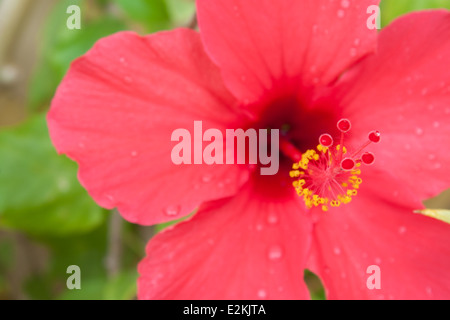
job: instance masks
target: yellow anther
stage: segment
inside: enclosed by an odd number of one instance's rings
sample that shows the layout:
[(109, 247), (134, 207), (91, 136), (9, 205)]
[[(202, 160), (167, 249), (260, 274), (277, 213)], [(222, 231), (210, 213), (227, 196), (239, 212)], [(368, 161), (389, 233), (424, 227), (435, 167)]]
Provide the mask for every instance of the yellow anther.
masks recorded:
[(289, 172), (291, 178), (295, 178), (300, 176), (300, 171), (296, 170), (292, 171), (290, 171), (290, 174)]

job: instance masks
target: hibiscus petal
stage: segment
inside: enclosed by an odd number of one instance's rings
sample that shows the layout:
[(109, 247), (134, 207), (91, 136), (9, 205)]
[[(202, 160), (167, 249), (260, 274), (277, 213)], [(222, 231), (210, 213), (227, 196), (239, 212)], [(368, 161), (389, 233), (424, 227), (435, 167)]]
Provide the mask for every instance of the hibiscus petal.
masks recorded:
[[(322, 216), (314, 228), (312, 257), (309, 263), (311, 269), (319, 275), (323, 282), (329, 299), (448, 299), (450, 295), (450, 248), (448, 244), (450, 240), (450, 226), (441, 221), (413, 213), (413, 210), (421, 207), (420, 202), (415, 201), (408, 191), (401, 188), (400, 182), (382, 174), (373, 174), (365, 177), (359, 195), (349, 204)], [(381, 190), (383, 185), (393, 185), (400, 190), (396, 197), (403, 199), (403, 204)], [(376, 284), (378, 274), (380, 289), (371, 287)], [(370, 269), (371, 266), (377, 266), (380, 270)]]
[(376, 165), (394, 173), (421, 199), (429, 198), (448, 188), (450, 181), (450, 151), (447, 147), (450, 143), (450, 74), (447, 67), (450, 62), (450, 12), (445, 10), (438, 10), (413, 13), (398, 19), (380, 33), (378, 53), (362, 61), (360, 65), (344, 76), (333, 95), (336, 100), (334, 104), (344, 106), (344, 116), (352, 120), (352, 132), (355, 137), (364, 137), (368, 128), (382, 131), (382, 141), (372, 149), (376, 156)]
[(306, 86), (329, 83), (336, 79), (347, 67), (375, 48), (377, 31), (367, 28), (367, 21), (370, 17), (368, 7), (379, 4), (379, 0), (307, 0), (303, 1), (291, 0), (197, 0), (199, 25), (202, 37), (208, 52), (222, 70), (227, 87), (242, 101), (251, 102), (258, 101), (266, 92), (278, 87), (285, 89), (290, 85), (297, 87), (301, 83)]
[(171, 32), (164, 32), (145, 37), (129, 32), (120, 33), (100, 40), (90, 52), (74, 62), (58, 90), (48, 115), (48, 121), (51, 137), (58, 151), (77, 161), (80, 165), (79, 178), (90, 194), (101, 206), (108, 208), (118, 207), (119, 211), (130, 221), (143, 224), (153, 224), (178, 218), (189, 213), (203, 201), (234, 195), (245, 179), (239, 166), (221, 165), (174, 165), (171, 159), (172, 148), (179, 143), (170, 141), (174, 129), (183, 128), (189, 130), (194, 141), (193, 130), (195, 120), (203, 120), (203, 131), (209, 128), (216, 128), (224, 132), (225, 128), (233, 128), (238, 118), (236, 101), (222, 84), (220, 73), (205, 53), (198, 34), (191, 30), (179, 29)]
[(147, 256), (139, 265), (138, 298), (143, 299), (309, 299), (309, 292), (303, 281), (303, 272), (310, 241), (311, 224), (304, 213), (304, 205), (294, 196), (277, 200), (269, 200), (265, 197), (256, 195), (253, 184), (247, 183), (238, 195), (227, 200), (220, 200), (205, 204), (193, 218), (159, 234), (148, 243)]

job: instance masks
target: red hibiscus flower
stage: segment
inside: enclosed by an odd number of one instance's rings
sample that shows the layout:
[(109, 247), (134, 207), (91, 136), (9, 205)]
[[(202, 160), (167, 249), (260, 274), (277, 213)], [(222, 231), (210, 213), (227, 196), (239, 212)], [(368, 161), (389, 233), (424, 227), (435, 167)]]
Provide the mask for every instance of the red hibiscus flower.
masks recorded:
[[(422, 201), (443, 191), (450, 183), (450, 76), (450, 12), (443, 10), (419, 12), (402, 17), (379, 33), (367, 27), (367, 7), (378, 4), (378, 0), (276, 0), (197, 0), (200, 33), (184, 28), (143, 37), (126, 31), (101, 40), (84, 56), (74, 62), (56, 94), (48, 118), (51, 136), (57, 150), (80, 163), (79, 179), (97, 203), (106, 208), (117, 208), (127, 220), (141, 224), (155, 224), (183, 217), (199, 208), (193, 217), (159, 234), (148, 243), (146, 258), (139, 265), (138, 297), (142, 299), (305, 299), (310, 295), (303, 279), (303, 269), (309, 269), (321, 278), (329, 299), (392, 299), (450, 298), (450, 229), (448, 224), (412, 212), (423, 207)], [(261, 166), (214, 164), (175, 165), (171, 160), (171, 133), (180, 127), (191, 131), (195, 120), (203, 120), (203, 129), (269, 128), (281, 130), (280, 169), (275, 176), (262, 176), (257, 168)], [(371, 129), (382, 132), (382, 142), (368, 146), (363, 157), (359, 151)], [(368, 271), (373, 264), (380, 269), (379, 288), (368, 288)], [(351, 120), (351, 131), (341, 134), (335, 125), (341, 119)], [(324, 147), (336, 141), (329, 149), (317, 148), (319, 136)], [(376, 159), (372, 166), (360, 165), (359, 161), (372, 163), (374, 154)], [(349, 123), (341, 123), (341, 131), (347, 131)], [(372, 133), (372, 141), (380, 137)]]

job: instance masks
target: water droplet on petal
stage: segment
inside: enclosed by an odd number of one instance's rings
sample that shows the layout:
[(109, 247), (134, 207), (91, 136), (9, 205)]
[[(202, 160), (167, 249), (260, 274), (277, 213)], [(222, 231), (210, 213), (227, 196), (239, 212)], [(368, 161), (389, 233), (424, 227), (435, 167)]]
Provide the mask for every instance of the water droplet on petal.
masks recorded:
[(439, 128), (440, 127), (440, 123), (437, 121), (436, 120), (433, 124), (434, 129), (435, 128)]
[(424, 132), (425, 131), (421, 128), (416, 128), (415, 133), (417, 134), (415, 135), (422, 136)]
[(407, 229), (405, 226), (400, 226), (398, 230), (399, 234), (401, 234), (401, 235), (406, 233)]
[(263, 299), (265, 299), (267, 297), (267, 293), (264, 289), (260, 289), (262, 290), (259, 290), (257, 294), (258, 296), (258, 298)]
[(129, 76), (125, 76), (124, 79), (125, 82), (128, 83), (132, 83), (133, 81), (131, 77)]
[(345, 15), (345, 11), (343, 10), (338, 10), (337, 15), (339, 18), (343, 18)]
[(273, 261), (281, 259), (283, 255), (283, 251), (281, 247), (277, 245), (274, 245), (269, 248), (268, 255), (269, 259)]
[(267, 222), (272, 225), (277, 224), (279, 219), (277, 213), (273, 212), (268, 213)]
[(350, 1), (348, 0), (342, 0), (341, 2), (341, 6), (344, 8), (349, 8), (350, 4)]
[(351, 48), (350, 51), (350, 53), (351, 57), (355, 57), (357, 54), (357, 50), (355, 48)]
[(165, 209), (164, 212), (166, 215), (171, 217), (175, 216), (179, 214), (181, 209), (179, 208), (181, 207), (177, 206), (173, 205), (174, 206), (170, 206)]
[(211, 182), (212, 178), (212, 176), (210, 175), (205, 175), (202, 177), (202, 181), (205, 183), (207, 183)]
[(335, 247), (333, 251), (335, 255), (340, 255), (341, 253), (341, 249), (339, 247)]
[(136, 151), (132, 151), (131, 154), (132, 157), (137, 157), (138, 156), (138, 152)]

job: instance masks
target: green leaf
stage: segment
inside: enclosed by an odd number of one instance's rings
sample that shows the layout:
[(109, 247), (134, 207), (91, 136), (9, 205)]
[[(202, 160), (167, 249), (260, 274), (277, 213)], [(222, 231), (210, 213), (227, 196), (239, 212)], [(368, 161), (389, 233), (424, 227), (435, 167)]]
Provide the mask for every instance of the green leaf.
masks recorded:
[(420, 210), (414, 211), (415, 213), (422, 214), (424, 215), (450, 224), (450, 210), (438, 209), (426, 209), (424, 210)]
[(49, 139), (45, 117), (41, 115), (16, 128), (0, 132), (0, 226), (22, 230), (34, 235), (44, 234), (53, 235), (64, 235), (89, 231), (102, 223), (105, 217), (104, 210), (97, 206), (78, 182), (76, 164), (63, 156), (58, 156)]
[(186, 25), (192, 18), (196, 10), (194, 1), (186, 0), (166, 0), (167, 5), (170, 15), (172, 19), (172, 23), (176, 25)]
[(113, 0), (126, 14), (128, 17), (137, 22), (139, 22), (146, 27), (146, 32), (153, 32), (158, 31), (163, 29), (167, 29), (171, 27), (169, 12), (165, 0)]
[(429, 9), (443, 8), (450, 9), (450, 1), (446, 0), (387, 0), (383, 0), (380, 5), (381, 11), (381, 19), (383, 27), (389, 24), (393, 20), (398, 17), (409, 12), (418, 10)]
[(58, 297), (58, 300), (100, 300), (102, 297), (104, 288), (106, 284), (106, 279), (101, 277), (99, 278), (95, 278), (83, 279), (83, 273), (81, 273), (81, 289), (75, 289), (71, 290), (67, 289)]
[(136, 298), (137, 286), (137, 281), (138, 275), (136, 270), (130, 270), (132, 271), (123, 272), (115, 277), (107, 283), (104, 289), (104, 300), (130, 300)]

